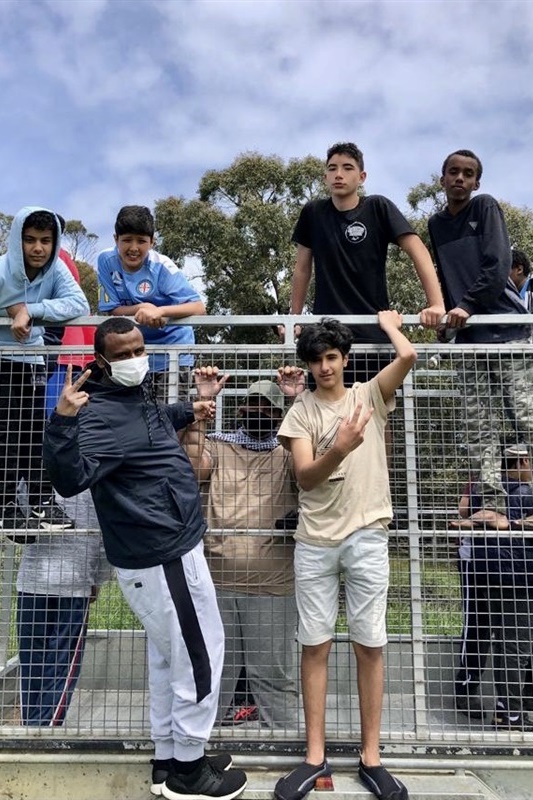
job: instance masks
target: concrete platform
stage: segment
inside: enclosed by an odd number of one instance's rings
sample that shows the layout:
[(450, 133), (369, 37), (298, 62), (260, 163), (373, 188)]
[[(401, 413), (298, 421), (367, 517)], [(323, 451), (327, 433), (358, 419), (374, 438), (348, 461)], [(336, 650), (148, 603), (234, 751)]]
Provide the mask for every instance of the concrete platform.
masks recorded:
[[(71, 763), (26, 764), (0, 763), (0, 800), (148, 800), (151, 796), (149, 789), (150, 770), (148, 765), (134, 764), (79, 764)], [(513, 794), (496, 794), (487, 784), (474, 774), (449, 772), (429, 774), (395, 770), (395, 774), (407, 785), (411, 800), (499, 800), (529, 800), (531, 793), (522, 794), (513, 786)], [(334, 790), (330, 792), (313, 792), (308, 795), (309, 800), (360, 800), (374, 798), (351, 773), (336, 771), (334, 775)], [(283, 772), (265, 771), (248, 769), (248, 785), (243, 795), (243, 800), (272, 800), (274, 784)]]

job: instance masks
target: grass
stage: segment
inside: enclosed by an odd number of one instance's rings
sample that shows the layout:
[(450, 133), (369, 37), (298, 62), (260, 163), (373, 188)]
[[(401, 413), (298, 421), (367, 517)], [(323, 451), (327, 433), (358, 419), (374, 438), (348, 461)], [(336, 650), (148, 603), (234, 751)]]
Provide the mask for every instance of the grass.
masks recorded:
[[(461, 601), (459, 575), (449, 562), (426, 560), (421, 567), (422, 611), (422, 631), (424, 635), (456, 636), (461, 634), (462, 620)], [(390, 635), (399, 634), (410, 635), (412, 631), (412, 612), (410, 566), (408, 558), (390, 558), (390, 582), (387, 615), (387, 630)], [(337, 632), (342, 633), (347, 631), (346, 615), (342, 604), (337, 625)]]
[[(461, 631), (462, 621), (459, 576), (453, 565), (443, 560), (425, 560), (421, 564), (422, 580), (422, 631), (424, 635), (457, 636)], [(387, 616), (387, 630), (390, 635), (410, 635), (412, 630), (412, 616), (410, 570), (408, 557), (392, 557), (390, 561), (390, 583)], [(89, 629), (118, 630), (140, 630), (142, 626), (125, 601), (115, 580), (106, 584), (101, 588), (97, 601), (90, 606)], [(9, 654), (14, 655), (17, 651), (15, 620), (16, 595), (13, 599), (12, 619)], [(345, 633), (347, 629), (346, 616), (341, 591), (341, 604), (337, 627), (337, 633)]]

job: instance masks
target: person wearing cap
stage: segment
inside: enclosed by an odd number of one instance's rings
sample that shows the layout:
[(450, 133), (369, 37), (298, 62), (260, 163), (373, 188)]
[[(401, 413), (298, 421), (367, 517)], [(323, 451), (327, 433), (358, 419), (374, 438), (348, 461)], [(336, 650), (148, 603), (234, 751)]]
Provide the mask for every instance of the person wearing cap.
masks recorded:
[[(267, 727), (296, 728), (298, 693), (296, 679), (297, 667), (295, 634), (297, 621), (294, 591), (292, 535), (275, 530), (297, 506), (297, 493), (292, 473), (290, 456), (279, 444), (276, 434), (283, 417), (285, 396), (295, 396), (305, 388), (303, 371), (292, 366), (280, 371), (278, 385), (270, 380), (259, 380), (249, 385), (244, 402), (238, 407), (239, 423), (235, 431), (216, 431), (206, 436), (206, 425), (197, 421), (187, 432), (184, 444), (206, 494), (206, 508), (209, 533), (205, 540), (206, 554), (214, 582), (225, 631), (225, 658), (221, 683), (219, 720), (232, 724), (257, 719)], [(221, 374), (215, 366), (195, 369), (195, 381), (199, 399), (212, 399), (221, 391), (229, 376)], [(256, 708), (238, 709), (233, 706), (234, 693), (243, 668)]]
[[(478, 508), (461, 526), (479, 527), (498, 530), (498, 535), (473, 536), (472, 541), (472, 572), (474, 584), (483, 591), (488, 600), (488, 624), (492, 640), (497, 701), (492, 723), (495, 729), (533, 731), (533, 722), (526, 713), (533, 705), (524, 698), (526, 679), (530, 667), (533, 644), (531, 626), (533, 611), (533, 541), (524, 535), (524, 529), (533, 524), (533, 502), (532, 471), (528, 449), (521, 443), (504, 448), (501, 467), (503, 486), (507, 494), (506, 516), (489, 509)], [(472, 501), (472, 508), (481, 499), (474, 494)]]

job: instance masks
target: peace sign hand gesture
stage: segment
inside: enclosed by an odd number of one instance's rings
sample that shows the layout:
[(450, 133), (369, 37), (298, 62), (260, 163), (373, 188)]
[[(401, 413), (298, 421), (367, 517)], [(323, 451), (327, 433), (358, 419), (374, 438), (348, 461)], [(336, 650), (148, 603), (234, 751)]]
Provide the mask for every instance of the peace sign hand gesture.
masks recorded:
[(62, 416), (73, 417), (77, 415), (82, 407), (88, 403), (89, 399), (89, 393), (80, 390), (91, 374), (91, 370), (86, 370), (72, 384), (72, 365), (68, 365), (64, 385), (56, 407), (56, 413)]

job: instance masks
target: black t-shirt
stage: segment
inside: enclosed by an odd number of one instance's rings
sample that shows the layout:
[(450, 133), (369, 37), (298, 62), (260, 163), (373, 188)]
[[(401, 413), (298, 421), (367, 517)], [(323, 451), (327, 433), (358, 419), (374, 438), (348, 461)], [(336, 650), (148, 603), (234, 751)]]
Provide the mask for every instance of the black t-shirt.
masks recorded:
[[(390, 200), (380, 195), (372, 195), (361, 198), (356, 208), (346, 211), (337, 211), (331, 199), (312, 201), (306, 204), (302, 210), (292, 237), (293, 241), (312, 250), (315, 269), (315, 295), (313, 313), (326, 315), (355, 314), (375, 315), (379, 311), (389, 308), (386, 278), (386, 264), (388, 245), (396, 242), (401, 235), (415, 233), (407, 220)], [(351, 326), (357, 342), (389, 342), (388, 337), (376, 326)]]

